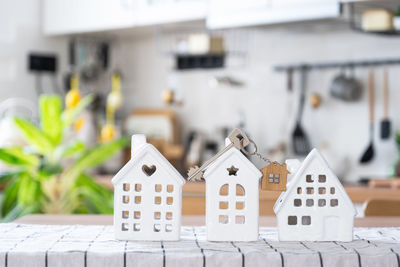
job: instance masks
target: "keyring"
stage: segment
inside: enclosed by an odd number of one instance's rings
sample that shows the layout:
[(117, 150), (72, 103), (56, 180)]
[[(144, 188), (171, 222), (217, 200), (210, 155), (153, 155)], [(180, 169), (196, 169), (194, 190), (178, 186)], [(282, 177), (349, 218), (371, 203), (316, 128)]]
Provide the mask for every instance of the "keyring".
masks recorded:
[(244, 153), (248, 156), (252, 156), (257, 154), (258, 148), (257, 150), (257, 146), (253, 140), (249, 139), (249, 141), (252, 145), (253, 143), (254, 149), (254, 151), (250, 153), (251, 152), (249, 152), (244, 148), (242, 149), (243, 153)]

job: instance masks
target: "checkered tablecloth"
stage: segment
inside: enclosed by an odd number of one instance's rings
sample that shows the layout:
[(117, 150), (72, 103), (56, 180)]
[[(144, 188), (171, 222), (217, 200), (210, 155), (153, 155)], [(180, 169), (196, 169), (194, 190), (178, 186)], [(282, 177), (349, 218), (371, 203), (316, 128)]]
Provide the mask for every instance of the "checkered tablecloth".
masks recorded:
[(353, 242), (346, 243), (336, 242), (277, 242), (277, 229), (264, 227), (260, 228), (260, 239), (255, 242), (206, 242), (205, 227), (182, 227), (181, 242), (146, 242), (122, 241), (114, 240), (113, 226), (46, 225), (0, 224), (0, 266), (12, 267), (17, 266), (41, 267), (52, 266), (62, 266), (69, 267), (80, 266), (95, 267), (108, 266), (112, 267), (139, 266), (153, 267), (162, 266), (196, 267), (209, 266), (227, 266), (231, 267), (240, 266), (276, 266), (283, 267), (298, 266), (315, 267), (338, 266), (342, 267), (351, 266), (386, 266), (400, 267), (400, 228), (356, 228)]

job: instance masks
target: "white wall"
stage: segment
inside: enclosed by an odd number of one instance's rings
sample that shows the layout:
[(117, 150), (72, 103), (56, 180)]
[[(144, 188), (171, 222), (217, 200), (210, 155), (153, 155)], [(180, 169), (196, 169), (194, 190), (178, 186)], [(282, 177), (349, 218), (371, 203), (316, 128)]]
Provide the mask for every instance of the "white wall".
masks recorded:
[[(249, 39), (248, 64), (241, 68), (233, 68), (211, 71), (193, 71), (179, 73), (179, 82), (184, 101), (184, 106), (176, 108), (184, 133), (191, 129), (200, 129), (205, 132), (214, 133), (216, 128), (236, 125), (240, 112), (244, 112), (246, 119), (246, 130), (257, 143), (261, 151), (265, 152), (282, 140), (289, 140), (297, 104), (298, 76), (296, 76), (296, 94), (289, 94), (285, 89), (285, 74), (273, 72), (272, 67), (277, 64), (316, 61), (400, 57), (400, 38), (368, 35), (351, 32), (344, 25), (315, 24), (308, 23), (298, 25), (294, 24), (250, 29), (245, 37)], [(323, 104), (318, 110), (312, 110), (308, 104), (304, 116), (304, 126), (314, 146), (320, 148), (338, 174), (350, 181), (356, 181), (360, 176), (385, 175), (396, 157), (397, 151), (393, 142), (382, 143), (378, 137), (378, 123), (376, 125), (377, 156), (374, 162), (367, 166), (359, 166), (357, 162), (368, 143), (368, 126), (367, 93), (359, 103), (344, 103), (329, 97), (328, 87), (333, 77), (339, 70), (310, 73), (308, 81), (308, 92), (319, 92), (323, 98)], [(12, 97), (22, 97), (30, 99), (36, 104), (36, 94), (34, 90), (34, 76), (27, 72), (27, 51), (53, 52), (60, 54), (59, 61), (60, 73), (65, 73), (66, 69), (67, 37), (44, 38), (41, 34), (40, 0), (22, 1), (0, 1), (0, 101)], [(123, 90), (126, 98), (123, 114), (128, 114), (132, 109), (142, 107), (163, 107), (160, 94), (167, 86), (168, 74), (173, 64), (171, 56), (160, 53), (156, 43), (169, 36), (158, 39), (151, 35), (134, 35), (122, 37), (114, 43), (113, 64), (124, 72)], [(235, 75), (247, 82), (244, 89), (210, 88), (208, 84), (209, 77), (215, 74), (226, 74)], [(390, 67), (391, 105), (391, 115), (396, 129), (400, 122), (397, 114), (400, 110), (397, 104), (400, 94), (396, 88), (400, 83), (400, 67)], [(377, 105), (375, 114), (378, 121), (382, 114), (382, 68), (376, 68)], [(367, 76), (367, 70), (356, 70), (356, 75), (365, 83)], [(47, 78), (44, 82), (45, 91), (50, 92), (52, 88)], [(59, 75), (58, 80), (60, 86), (61, 80)]]
[[(27, 72), (27, 54), (32, 51), (36, 52), (57, 53), (59, 56), (59, 69), (65, 72), (66, 68), (66, 63), (67, 43), (65, 37), (59, 38), (44, 38), (41, 33), (41, 19), (40, 0), (31, 0), (27, 1), (21, 0), (15, 0), (11, 1), (0, 1), (0, 102), (10, 97), (21, 97), (29, 99), (36, 105), (37, 99), (35, 88), (35, 80), (33, 74)], [(44, 76), (43, 81), (44, 92), (52, 92), (53, 87), (49, 78)], [(60, 87), (61, 80), (59, 75), (58, 79)]]
[[(217, 127), (234, 126), (238, 119), (238, 111), (244, 112), (246, 119), (246, 129), (257, 143), (263, 153), (282, 140), (287, 140), (292, 131), (298, 98), (299, 76), (295, 77), (295, 94), (289, 94), (285, 89), (286, 75), (272, 71), (274, 65), (288, 63), (349, 60), (400, 57), (400, 38), (369, 35), (351, 32), (346, 26), (335, 24), (318, 25), (306, 23), (299, 25), (286, 25), (263, 28), (254, 28), (249, 31), (249, 63), (243, 68), (214, 71), (195, 71), (181, 72), (179, 79), (184, 97), (184, 107), (175, 108), (181, 120), (184, 132), (190, 129), (199, 129), (212, 134)], [(377, 155), (374, 161), (367, 166), (359, 166), (358, 160), (369, 142), (366, 81), (368, 73), (366, 69), (356, 70), (356, 76), (363, 81), (365, 92), (362, 100), (356, 103), (344, 103), (330, 97), (328, 88), (332, 79), (340, 70), (311, 72), (308, 81), (308, 93), (317, 92), (323, 96), (323, 104), (318, 110), (312, 110), (308, 104), (304, 114), (304, 126), (313, 145), (322, 151), (338, 175), (349, 181), (356, 181), (362, 176), (385, 176), (398, 155), (393, 141), (382, 143), (379, 139), (378, 123), (382, 116), (382, 68), (376, 68), (376, 127)], [(169, 70), (173, 64), (170, 56), (161, 55), (155, 43), (161, 40), (151, 37), (133, 36), (119, 41), (116, 57), (118, 66), (124, 71), (125, 114), (138, 107), (162, 107), (161, 92), (166, 88)], [(244, 89), (212, 88), (208, 87), (208, 78), (215, 73), (235, 74), (246, 81), (247, 85)], [(399, 124), (399, 118), (397, 114), (400, 110), (397, 101), (400, 97), (400, 91), (396, 89), (400, 82), (400, 67), (389, 67), (391, 94), (390, 103), (391, 115), (396, 129)]]

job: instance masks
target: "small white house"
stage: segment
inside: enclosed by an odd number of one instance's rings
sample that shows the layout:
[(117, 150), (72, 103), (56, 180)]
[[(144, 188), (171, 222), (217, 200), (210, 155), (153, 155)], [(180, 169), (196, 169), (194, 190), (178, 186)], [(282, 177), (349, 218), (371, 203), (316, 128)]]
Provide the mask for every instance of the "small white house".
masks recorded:
[(146, 137), (143, 135), (133, 135), (132, 140), (131, 159), (115, 176), (112, 180), (114, 187), (114, 225), (116, 238), (122, 240), (179, 240), (181, 223), (182, 187), (185, 182), (184, 178), (175, 169), (162, 155), (154, 146), (146, 142)]
[(206, 182), (206, 217), (207, 239), (210, 241), (254, 241), (258, 239), (259, 198), (259, 180), (263, 174), (236, 148), (232, 147), (214, 162), (209, 167), (204, 174), (204, 178)]
[(282, 193), (275, 204), (274, 209), (278, 222), (278, 232), (280, 241), (352, 241), (353, 237), (353, 227), (356, 211), (354, 206), (336, 175), (332, 171), (320, 153), (314, 148), (306, 158), (289, 183), (287, 191)]

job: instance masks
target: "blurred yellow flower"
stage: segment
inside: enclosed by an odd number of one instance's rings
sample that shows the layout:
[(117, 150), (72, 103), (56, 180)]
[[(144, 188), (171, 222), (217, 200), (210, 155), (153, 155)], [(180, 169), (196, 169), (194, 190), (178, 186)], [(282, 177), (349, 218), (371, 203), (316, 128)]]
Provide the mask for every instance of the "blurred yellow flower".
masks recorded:
[(79, 117), (74, 123), (74, 130), (76, 133), (80, 132), (80, 131), (82, 128), (85, 122), (85, 121), (84, 117)]
[(69, 91), (66, 96), (65, 101), (66, 107), (67, 109), (72, 108), (77, 106), (81, 98), (81, 95), (79, 90), (75, 88), (70, 90)]
[(115, 129), (114, 125), (110, 124), (107, 124), (102, 127), (100, 135), (100, 142), (102, 142), (102, 143), (110, 141), (114, 139), (115, 135)]

